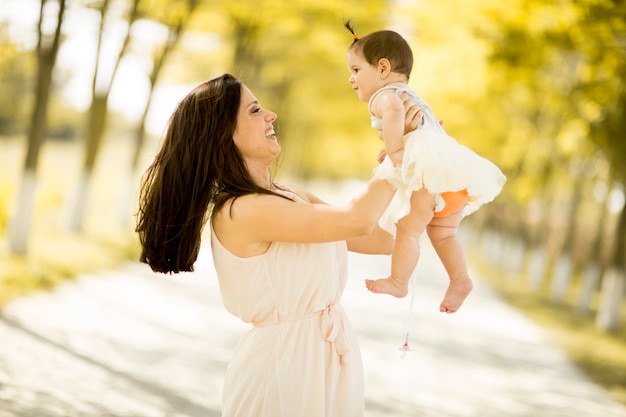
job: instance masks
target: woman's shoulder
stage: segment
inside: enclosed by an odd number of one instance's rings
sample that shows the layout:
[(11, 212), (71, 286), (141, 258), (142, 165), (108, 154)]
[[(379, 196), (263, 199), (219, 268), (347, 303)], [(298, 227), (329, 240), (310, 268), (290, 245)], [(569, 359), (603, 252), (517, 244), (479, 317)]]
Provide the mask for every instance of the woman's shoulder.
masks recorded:
[(287, 199), (277, 195), (261, 193), (251, 193), (229, 199), (217, 212), (212, 213), (211, 220), (212, 230), (223, 247), (233, 254), (240, 257), (249, 257), (265, 252), (270, 244), (269, 240), (261, 237), (264, 229), (275, 227), (277, 220), (281, 217), (275, 213), (284, 212)]
[(290, 188), (282, 187), (272, 190), (274, 193), (251, 193), (229, 198), (219, 209), (217, 212), (213, 213), (213, 218), (222, 221), (222, 220), (231, 221), (236, 217), (239, 219), (256, 218), (260, 210), (272, 210), (278, 204), (283, 204), (290, 201), (305, 200), (305, 197), (301, 196)]
[(278, 188), (276, 191), (280, 194), (289, 198), (295, 199), (298, 201), (309, 203), (315, 202), (316, 198), (313, 194), (309, 192), (304, 188), (300, 186), (291, 184), (276, 184)]

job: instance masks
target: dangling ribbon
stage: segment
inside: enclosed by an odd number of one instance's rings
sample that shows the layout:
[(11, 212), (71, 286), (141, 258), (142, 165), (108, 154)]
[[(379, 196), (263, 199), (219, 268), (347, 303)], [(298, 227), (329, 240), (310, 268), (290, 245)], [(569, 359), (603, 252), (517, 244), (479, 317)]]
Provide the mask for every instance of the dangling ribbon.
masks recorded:
[(404, 327), (405, 338), (404, 342), (399, 349), (402, 353), (401, 354), (401, 358), (405, 357), (407, 352), (413, 350), (409, 345), (408, 341), (409, 339), (409, 330), (411, 325), (413, 313), (413, 306), (416, 292), (417, 280), (416, 275), (414, 270), (410, 278), (409, 284), (410, 299), (409, 312)]

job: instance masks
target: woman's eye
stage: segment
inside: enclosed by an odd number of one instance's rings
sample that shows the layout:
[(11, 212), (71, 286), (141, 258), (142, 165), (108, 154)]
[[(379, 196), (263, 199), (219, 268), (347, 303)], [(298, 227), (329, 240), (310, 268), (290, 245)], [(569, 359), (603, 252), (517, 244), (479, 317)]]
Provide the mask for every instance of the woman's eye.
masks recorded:
[(253, 110), (252, 113), (259, 113), (261, 109), (259, 108), (257, 108)]

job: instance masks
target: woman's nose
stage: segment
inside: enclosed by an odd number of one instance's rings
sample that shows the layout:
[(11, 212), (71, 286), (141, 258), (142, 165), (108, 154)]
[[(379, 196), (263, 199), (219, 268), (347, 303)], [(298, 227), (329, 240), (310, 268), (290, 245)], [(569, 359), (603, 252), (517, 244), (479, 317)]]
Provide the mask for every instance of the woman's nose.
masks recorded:
[(277, 114), (273, 112), (268, 110), (266, 119), (271, 122), (277, 119)]

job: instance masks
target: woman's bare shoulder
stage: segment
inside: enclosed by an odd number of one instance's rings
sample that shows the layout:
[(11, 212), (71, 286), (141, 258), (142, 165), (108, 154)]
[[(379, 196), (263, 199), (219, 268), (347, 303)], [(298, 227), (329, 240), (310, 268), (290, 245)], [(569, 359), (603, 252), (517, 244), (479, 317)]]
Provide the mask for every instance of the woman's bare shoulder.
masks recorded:
[(323, 204), (328, 204), (313, 193), (301, 186), (295, 185), (285, 185), (281, 184), (280, 187), (289, 191), (295, 194), (299, 197), (306, 202), (310, 203)]

